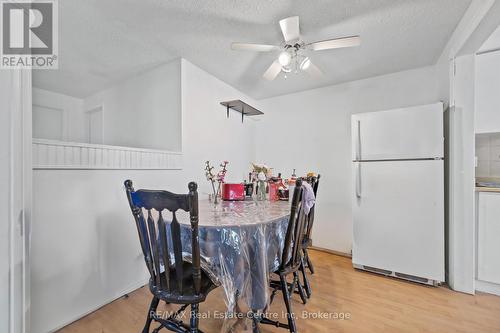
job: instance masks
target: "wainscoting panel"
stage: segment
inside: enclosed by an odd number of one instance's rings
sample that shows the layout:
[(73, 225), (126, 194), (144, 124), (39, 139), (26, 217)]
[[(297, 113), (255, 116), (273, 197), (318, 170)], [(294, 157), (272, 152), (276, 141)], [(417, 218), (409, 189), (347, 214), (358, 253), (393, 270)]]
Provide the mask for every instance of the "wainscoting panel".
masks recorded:
[(157, 150), (103, 145), (67, 142), (41, 139), (33, 139), (33, 169), (144, 169), (167, 170), (175, 170), (182, 169), (182, 153)]

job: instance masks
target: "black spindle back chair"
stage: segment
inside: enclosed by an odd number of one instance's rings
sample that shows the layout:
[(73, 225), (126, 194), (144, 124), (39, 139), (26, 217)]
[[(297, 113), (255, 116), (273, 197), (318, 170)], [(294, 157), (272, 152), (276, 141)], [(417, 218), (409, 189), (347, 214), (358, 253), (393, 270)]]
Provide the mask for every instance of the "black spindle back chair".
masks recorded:
[(284, 247), (281, 260), (280, 271), (287, 272), (295, 270), (300, 266), (302, 255), (302, 247), (301, 245), (305, 234), (304, 232), (306, 224), (306, 217), (301, 206), (302, 192), (302, 181), (300, 178), (296, 184), (296, 188), (293, 195), (290, 218), (284, 243)]
[[(188, 186), (189, 194), (175, 194), (167, 191), (153, 190), (134, 190), (132, 181), (126, 180), (125, 184), (128, 201), (134, 217), (146, 265), (150, 275), (150, 289), (153, 296), (143, 333), (149, 332), (150, 325), (153, 320), (157, 321), (161, 325), (153, 331), (157, 332), (163, 327), (175, 332), (198, 332), (198, 319), (199, 303), (204, 301), (209, 292), (215, 288), (216, 284), (210, 280), (209, 275), (201, 268), (198, 229), (198, 196), (196, 183), (190, 182)], [(179, 210), (190, 213), (191, 245), (192, 252), (190, 260), (183, 258), (181, 234), (181, 227), (175, 213)], [(167, 318), (162, 318), (155, 313), (160, 300), (170, 303), (183, 305), (177, 312)], [(191, 305), (191, 322), (189, 326), (176, 318), (189, 305)], [(171, 213), (171, 221), (169, 226), (163, 215)], [(173, 249), (173, 261), (170, 255), (170, 248)], [(170, 229), (170, 238), (167, 232), (168, 225)]]
[[(310, 259), (308, 253), (307, 249), (312, 245), (312, 231), (314, 222), (315, 210), (315, 204), (310, 210), (309, 214), (308, 214), (306, 231), (304, 239), (304, 248), (303, 246), (304, 251), (305, 259), (307, 263), (307, 266), (312, 274), (314, 274), (314, 268)], [(311, 177), (308, 181), (312, 186), (315, 197), (317, 198), (317, 193), (319, 185), (320, 176), (319, 173), (317, 177)]]
[[(306, 273), (306, 264), (311, 273), (314, 274), (314, 268), (308, 252), (308, 248), (312, 246), (312, 238), (311, 238), (314, 221), (316, 203), (310, 210), (307, 219), (304, 238), (303, 239), (303, 245), (302, 247), (304, 256), (303, 259), (304, 263), (300, 269), (302, 274), (303, 282), (303, 288), (308, 298), (310, 298), (312, 294), (312, 291), (310, 283)], [(317, 198), (317, 192), (319, 184), (320, 175), (317, 176), (309, 177), (308, 176), (307, 181), (312, 186), (315, 197)]]
[[(296, 287), (301, 288), (298, 274), (298, 270), (303, 266), (303, 238), (305, 233), (306, 217), (302, 208), (302, 180), (298, 178), (293, 195), (290, 215), (284, 242), (284, 246), (281, 258), (279, 269), (274, 273), (280, 276), (280, 281), (271, 281), (271, 287), (274, 289), (271, 298), (271, 304), (277, 291), (281, 289), (287, 312), (288, 325), (277, 321), (273, 321), (265, 317), (259, 319), (261, 323), (289, 329), (289, 331), (293, 333), (297, 332), (295, 320), (291, 304), (291, 296), (295, 291)], [(287, 283), (287, 276), (293, 273), (293, 279), (291, 283)]]

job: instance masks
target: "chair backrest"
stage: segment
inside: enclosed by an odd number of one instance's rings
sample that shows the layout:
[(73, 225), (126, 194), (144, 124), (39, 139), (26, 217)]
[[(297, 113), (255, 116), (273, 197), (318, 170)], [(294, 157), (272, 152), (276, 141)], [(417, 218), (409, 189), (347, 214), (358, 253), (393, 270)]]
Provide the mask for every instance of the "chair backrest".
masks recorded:
[(306, 221), (306, 217), (302, 208), (302, 180), (298, 178), (292, 199), (291, 210), (285, 238), (283, 253), (282, 254), (280, 270), (293, 270), (298, 268), (301, 262), (302, 244)]
[(319, 175), (318, 173), (317, 177), (312, 177), (312, 185), (315, 196), (317, 197), (317, 193), (319, 184), (319, 181), (321, 177), (320, 173)]
[[(307, 218), (307, 225), (305, 234), (305, 238), (309, 240), (310, 239), (311, 239), (312, 230), (314, 222), (315, 208), (315, 204), (310, 210), (309, 214)], [(311, 185), (312, 186), (315, 197), (317, 200), (317, 194), (319, 183), (320, 177), (319, 173), (317, 177), (311, 177), (308, 181)]]
[[(192, 268), (193, 286), (196, 294), (200, 294), (201, 282), (200, 253), (198, 231), (198, 200), (197, 185), (194, 181), (188, 184), (189, 194), (175, 194), (167, 191), (155, 190), (134, 190), (132, 181), (126, 179), (125, 184), (127, 196), (135, 221), (146, 265), (151, 276), (151, 280), (155, 287), (171, 294), (175, 287), (181, 297), (183, 293), (183, 278), (185, 274), (183, 267), (181, 232), (181, 228), (176, 216), (177, 210), (189, 211), (192, 236)], [(172, 214), (170, 226), (171, 240), (167, 236), (167, 225), (164, 219), (165, 210)], [(170, 285), (170, 274), (175, 274), (176, 287)], [(174, 262), (170, 259), (169, 244), (170, 240), (172, 243)], [(152, 214), (154, 209), (158, 214)], [(147, 218), (143, 215), (147, 211)]]

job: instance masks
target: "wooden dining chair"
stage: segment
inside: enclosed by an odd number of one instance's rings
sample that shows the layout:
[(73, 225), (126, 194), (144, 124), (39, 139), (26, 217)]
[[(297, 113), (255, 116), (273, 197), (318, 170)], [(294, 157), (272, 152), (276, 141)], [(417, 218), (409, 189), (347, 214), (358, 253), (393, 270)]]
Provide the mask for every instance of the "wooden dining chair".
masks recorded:
[[(305, 234), (306, 217), (302, 208), (301, 200), (302, 194), (302, 180), (298, 179), (296, 185), (292, 199), (291, 210), (281, 258), (281, 263), (278, 269), (275, 273), (279, 277), (279, 281), (271, 280), (270, 284), (273, 289), (270, 302), (272, 302), (277, 292), (281, 289), (287, 312), (287, 324), (277, 321), (271, 320), (265, 317), (260, 319), (260, 323), (288, 329), (293, 333), (297, 332), (296, 324), (291, 302), (291, 298), (297, 287), (301, 288), (299, 280), (298, 272), (303, 263), (303, 238)], [(292, 283), (287, 283), (287, 277), (293, 275)]]
[[(307, 294), (307, 298), (311, 298), (312, 292), (308, 278), (305, 270), (306, 266), (313, 275), (314, 273), (314, 267), (308, 252), (308, 248), (312, 246), (312, 231), (314, 222), (315, 212), (316, 203), (311, 209), (307, 217), (306, 222), (305, 232), (303, 240), (303, 246), (304, 260), (305, 264), (301, 269), (302, 274), (304, 283), (304, 288)], [(317, 177), (311, 177), (306, 180), (311, 184), (316, 200), (317, 198), (317, 193), (319, 185), (319, 181), (321, 176), (319, 173)]]
[[(315, 210), (315, 204), (311, 209), (308, 215), (307, 222), (306, 230), (304, 238), (304, 245), (303, 249), (307, 266), (312, 274), (314, 274), (314, 268), (311, 260), (308, 254), (308, 248), (312, 246), (312, 231), (314, 222)], [(317, 198), (317, 193), (319, 185), (319, 181), (321, 176), (319, 173), (317, 177), (312, 177), (307, 181), (311, 184), (316, 200)]]
[[(217, 284), (211, 280), (209, 273), (203, 269), (200, 263), (200, 254), (198, 230), (198, 196), (196, 183), (190, 182), (188, 186), (189, 194), (175, 194), (170, 192), (157, 190), (134, 190), (132, 181), (126, 179), (125, 184), (127, 197), (135, 220), (140, 242), (146, 265), (150, 275), (149, 287), (153, 296), (142, 333), (149, 333), (150, 326), (153, 320), (161, 325), (152, 331), (155, 333), (164, 328), (174, 332), (202, 332), (198, 329), (199, 319), (199, 303), (204, 302), (209, 292), (216, 288)], [(178, 210), (189, 212), (190, 219), (192, 259), (183, 258), (182, 253), (181, 227), (175, 215)], [(166, 318), (162, 318), (156, 311), (160, 300), (170, 303), (182, 305), (178, 311)], [(191, 313), (190, 326), (177, 318), (190, 304)], [(164, 218), (164, 214), (168, 214), (172, 215), (170, 226), (171, 241), (167, 235), (167, 223)], [(170, 254), (169, 242), (173, 251), (173, 261)]]

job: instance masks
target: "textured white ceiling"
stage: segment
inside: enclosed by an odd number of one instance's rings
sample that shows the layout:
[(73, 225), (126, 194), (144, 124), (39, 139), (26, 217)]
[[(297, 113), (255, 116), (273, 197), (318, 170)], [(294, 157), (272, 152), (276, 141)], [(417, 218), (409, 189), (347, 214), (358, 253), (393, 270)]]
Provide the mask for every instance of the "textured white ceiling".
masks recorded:
[[(243, 1), (225, 0), (201, 1), (179, 0), (59, 0), (59, 34), (60, 56), (59, 70), (36, 71), (33, 78), (35, 86), (78, 97), (84, 97), (140, 72), (179, 57), (184, 58), (254, 98), (264, 98), (433, 64), (438, 58), (447, 41), (470, 3), (470, 0), (324, 0), (271, 1), (263, 0)], [(263, 73), (278, 54), (259, 54), (230, 50), (232, 41), (278, 44), (282, 41), (278, 20), (293, 15), (299, 15), (302, 37), (307, 42), (358, 34), (362, 36), (362, 46), (354, 48), (314, 52), (311, 56), (313, 61), (325, 74), (321, 79), (314, 79), (303, 73), (269, 82), (262, 78)]]

